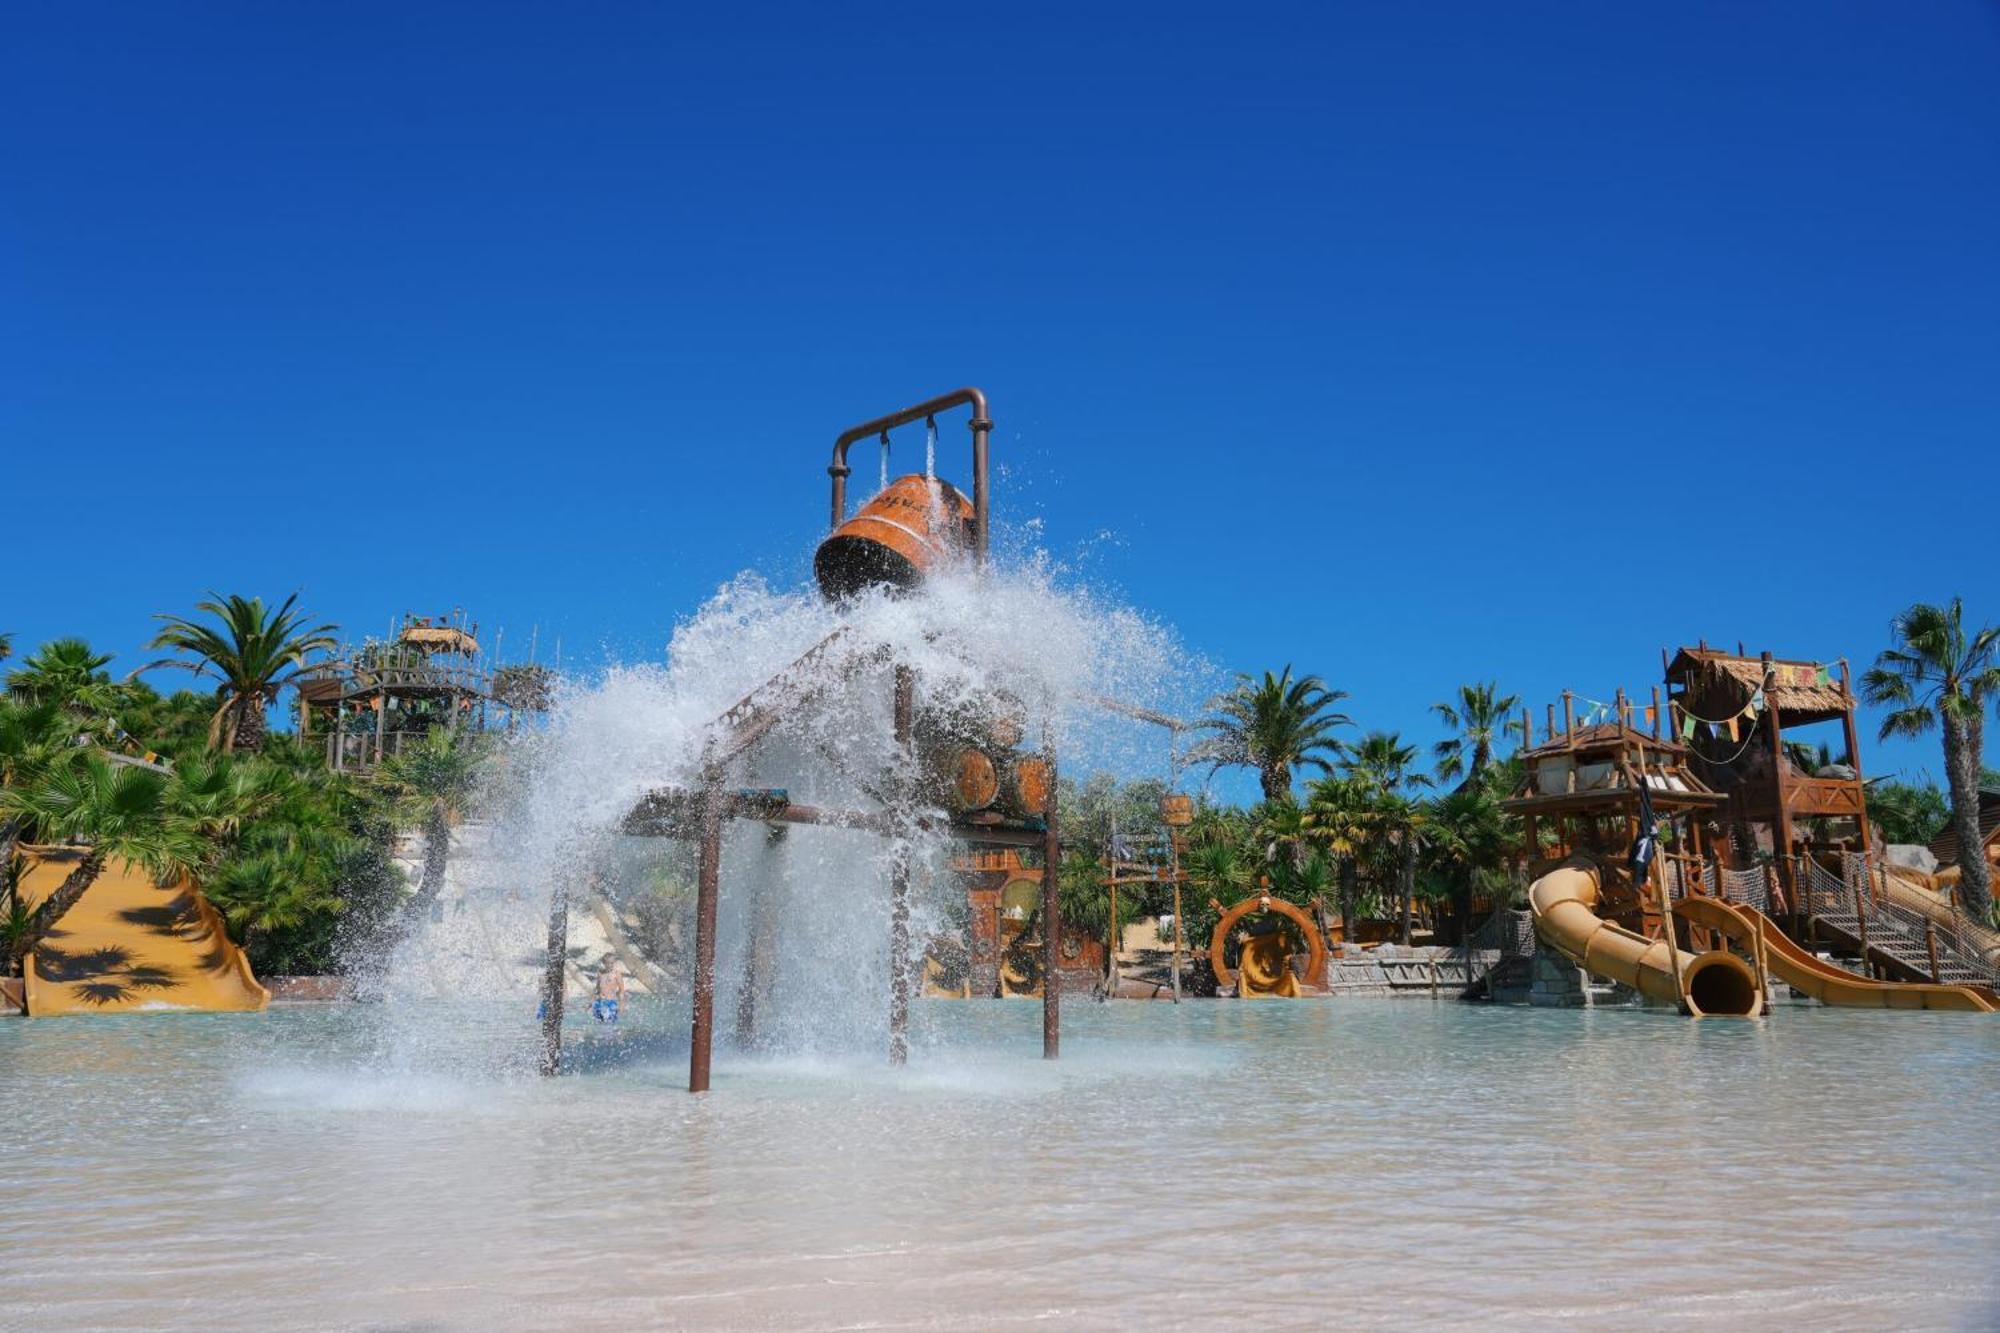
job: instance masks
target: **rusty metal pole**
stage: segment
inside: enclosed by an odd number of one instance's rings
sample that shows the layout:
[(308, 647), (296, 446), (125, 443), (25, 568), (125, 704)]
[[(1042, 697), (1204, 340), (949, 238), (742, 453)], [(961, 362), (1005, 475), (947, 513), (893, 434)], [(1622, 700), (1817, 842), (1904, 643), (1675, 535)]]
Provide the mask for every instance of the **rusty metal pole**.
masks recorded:
[(689, 1074), (689, 1092), (700, 1093), (709, 1090), (714, 1022), (717, 911), (722, 834), (723, 804), (719, 774), (709, 774), (700, 797), (695, 948)]
[(837, 528), (845, 517), (846, 478), (852, 473), (846, 461), (849, 447), (858, 440), (882, 435), (893, 428), (931, 417), (958, 406), (969, 406), (972, 415), (969, 423), (973, 438), (973, 466), (974, 552), (977, 562), (984, 564), (989, 545), (990, 489), (989, 449), (992, 426), (986, 397), (980, 389), (968, 386), (848, 429), (837, 437), (828, 471), (832, 480), (831, 527)]
[(988, 558), (990, 511), (989, 465), (989, 442), (992, 425), (984, 398), (977, 390), (968, 390), (973, 402), (973, 415), (969, 424), (973, 438), (974, 557), (977, 564), (984, 565)]
[(541, 1042), (540, 1071), (545, 1077), (560, 1073), (562, 1038), (566, 985), (569, 885), (566, 876), (558, 876), (552, 896), (545, 947), (545, 960), (540, 997)]
[(1052, 738), (1044, 741), (1043, 753), (1047, 763), (1049, 786), (1048, 807), (1045, 813), (1044, 862), (1042, 893), (1044, 976), (1043, 1033), (1044, 1059), (1059, 1058), (1060, 1038), (1060, 922), (1058, 881), (1060, 849), (1056, 756)]
[(909, 815), (910, 753), (914, 721), (914, 672), (899, 664), (894, 671), (894, 733), (899, 765), (905, 770), (897, 775), (896, 788), (901, 793), (891, 870), (891, 890), (889, 1058), (892, 1065), (904, 1065), (908, 1054), (908, 1023), (911, 982), (909, 963), (910, 874)]

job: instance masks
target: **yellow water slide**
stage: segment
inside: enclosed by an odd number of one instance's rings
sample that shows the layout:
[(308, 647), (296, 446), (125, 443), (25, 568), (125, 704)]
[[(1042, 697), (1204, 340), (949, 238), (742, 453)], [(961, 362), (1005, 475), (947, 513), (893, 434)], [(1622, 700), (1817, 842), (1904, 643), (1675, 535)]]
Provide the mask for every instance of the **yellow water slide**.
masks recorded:
[(1697, 953), (1677, 948), (1671, 938), (1651, 939), (1599, 917), (1596, 909), (1600, 900), (1600, 871), (1595, 861), (1578, 856), (1542, 876), (1530, 887), (1529, 896), (1538, 938), (1595, 976), (1628, 986), (1649, 997), (1677, 1004), (1692, 1016), (1755, 1016), (1762, 1012), (1763, 998), (1754, 969), (1726, 949)]
[[(228, 937), (219, 913), (186, 877), (161, 887), (143, 869), (116, 860), (107, 866), (27, 961), (24, 976), (27, 1014), (33, 1016), (149, 1010), (250, 1011), (266, 1007), (270, 993), (257, 982), (242, 951)], [(82, 849), (62, 847), (21, 848), (29, 864), (18, 888), (23, 905), (33, 908), (53, 892), (84, 857)]]
[(1675, 914), (1693, 924), (1717, 930), (1739, 941), (1761, 938), (1767, 969), (1798, 991), (1829, 1006), (1979, 1012), (2000, 1011), (1991, 989), (1974, 986), (1884, 982), (1861, 976), (1824, 961), (1788, 937), (1777, 924), (1755, 908), (1710, 897), (1691, 897), (1675, 904)]

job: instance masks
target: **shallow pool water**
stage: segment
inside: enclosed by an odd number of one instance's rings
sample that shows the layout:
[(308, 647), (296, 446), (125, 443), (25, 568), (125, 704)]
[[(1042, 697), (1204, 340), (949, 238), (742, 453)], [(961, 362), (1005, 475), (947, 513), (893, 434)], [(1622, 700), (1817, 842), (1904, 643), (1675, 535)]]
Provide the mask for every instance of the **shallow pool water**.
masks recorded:
[(1693, 1023), (1656, 1010), (1533, 1011), (1390, 1001), (1066, 1005), (1064, 1060), (1041, 1062), (1036, 1003), (926, 1003), (911, 1065), (901, 1072), (855, 1057), (719, 1057), (713, 1094), (686, 1096), (681, 1015), (640, 1006), (625, 1029), (575, 1028), (575, 1072), (550, 1083), (525, 1074), (533, 1017), (514, 1006), (299, 1007), (243, 1016), (152, 1015), (0, 1022), (0, 1326), (438, 1328), (732, 1326), (803, 1328), (1391, 1323), (1607, 1327), (1759, 1322), (1853, 1328), (2000, 1326), (2000, 1185), (1988, 1155), (2000, 1100), (2000, 1022), (1985, 1016), (1784, 1009), (1765, 1021)]

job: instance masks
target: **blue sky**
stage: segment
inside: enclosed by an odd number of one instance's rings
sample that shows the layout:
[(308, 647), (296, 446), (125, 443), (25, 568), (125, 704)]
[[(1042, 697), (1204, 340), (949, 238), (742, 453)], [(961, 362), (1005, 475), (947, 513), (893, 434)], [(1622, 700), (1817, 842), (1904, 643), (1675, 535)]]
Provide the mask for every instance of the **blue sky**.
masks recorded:
[[(517, 644), (534, 624), (577, 665), (656, 654), (675, 620), (742, 567), (800, 580), (824, 514), (824, 452), (839, 427), (964, 382), (993, 395), (1001, 517), (1043, 520), (1051, 547), (1229, 667), (1297, 664), (1350, 691), (1361, 720), (1430, 738), (1424, 708), (1463, 679), (1492, 676), (1538, 703), (1567, 685), (1598, 698), (1658, 681), (1660, 646), (1702, 637), (1803, 657), (1867, 659), (1899, 605), (1961, 593), (1980, 619), (2000, 619), (1994, 552), (2000, 389), (2000, 9), (1937, 4), (1354, 5), (992, 9), (955, 21), (931, 6), (18, 6), (0, 21), (0, 422), (10, 571), (0, 613), (20, 648), (72, 631), (133, 662), (156, 610), (187, 607), (205, 589), (304, 595), (325, 616), (370, 632), (399, 612), (462, 605)], [(1938, 768), (1929, 744), (1867, 747), (1870, 770)]]

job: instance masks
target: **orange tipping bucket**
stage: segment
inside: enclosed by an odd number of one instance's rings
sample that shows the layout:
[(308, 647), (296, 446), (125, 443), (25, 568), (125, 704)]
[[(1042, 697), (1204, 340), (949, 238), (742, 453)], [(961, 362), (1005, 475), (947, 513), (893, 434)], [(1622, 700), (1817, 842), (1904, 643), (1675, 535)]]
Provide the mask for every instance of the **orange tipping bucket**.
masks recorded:
[(971, 549), (973, 542), (973, 509), (969, 498), (948, 483), (912, 474), (894, 480), (820, 544), (815, 556), (815, 576), (825, 597), (838, 600), (872, 586), (913, 587), (943, 560)]

